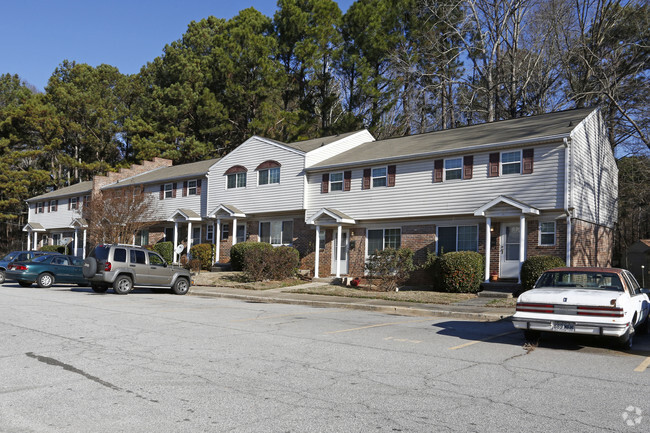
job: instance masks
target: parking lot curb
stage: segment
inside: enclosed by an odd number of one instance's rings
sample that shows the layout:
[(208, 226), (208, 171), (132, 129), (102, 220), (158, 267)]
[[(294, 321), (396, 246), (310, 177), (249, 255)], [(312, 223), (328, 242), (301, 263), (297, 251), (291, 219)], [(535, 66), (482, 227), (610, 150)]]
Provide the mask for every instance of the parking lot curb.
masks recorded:
[(319, 308), (330, 308), (353, 309), (379, 312), (389, 314), (420, 317), (449, 317), (481, 321), (492, 321), (509, 320), (511, 316), (506, 314), (500, 314), (485, 312), (475, 312), (455, 310), (449, 306), (433, 306), (426, 308), (415, 306), (381, 305), (375, 305), (366, 303), (352, 302), (327, 301), (319, 300), (299, 299), (287, 297), (260, 296), (237, 294), (211, 291), (191, 290), (188, 294), (194, 296), (224, 298), (241, 300), (246, 302), (261, 303), (273, 303), (297, 305), (304, 305)]

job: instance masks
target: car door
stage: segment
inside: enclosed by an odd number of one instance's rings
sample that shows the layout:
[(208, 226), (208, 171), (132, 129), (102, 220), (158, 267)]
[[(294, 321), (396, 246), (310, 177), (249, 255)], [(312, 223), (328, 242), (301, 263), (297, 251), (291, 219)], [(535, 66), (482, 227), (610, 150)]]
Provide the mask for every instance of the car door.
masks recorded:
[(159, 286), (171, 286), (171, 279), (173, 275), (173, 270), (167, 266), (163, 258), (155, 252), (149, 251), (148, 254), (149, 266), (150, 278), (152, 282), (151, 284)]
[(129, 252), (130, 257), (130, 261), (129, 266), (133, 272), (135, 277), (134, 280), (134, 284), (139, 285), (152, 285), (151, 277), (147, 263), (146, 254), (144, 250), (136, 249), (130, 249)]
[(83, 266), (84, 262), (81, 258), (69, 256), (69, 263), (70, 283), (80, 284), (87, 283), (87, 280), (83, 276)]
[(54, 275), (55, 283), (69, 283), (71, 278), (71, 272), (68, 258), (65, 256), (53, 256), (50, 262), (49, 271)]
[(622, 275), (628, 288), (632, 303), (636, 311), (638, 312), (636, 325), (641, 324), (648, 316), (650, 309), (650, 305), (647, 294), (643, 293), (640, 286), (632, 274), (628, 271), (623, 271)]

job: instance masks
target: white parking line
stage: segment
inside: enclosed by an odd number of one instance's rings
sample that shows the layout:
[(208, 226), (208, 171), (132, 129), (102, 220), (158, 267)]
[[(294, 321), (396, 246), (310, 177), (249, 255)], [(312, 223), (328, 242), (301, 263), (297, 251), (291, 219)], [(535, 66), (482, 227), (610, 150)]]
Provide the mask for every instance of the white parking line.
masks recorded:
[(515, 331), (511, 331), (504, 333), (499, 334), (484, 338), (484, 339), (473, 341), (456, 346), (449, 348), (449, 350), (455, 350), (463, 348), (479, 343), (488, 341), (504, 336), (520, 332), (517, 330)]

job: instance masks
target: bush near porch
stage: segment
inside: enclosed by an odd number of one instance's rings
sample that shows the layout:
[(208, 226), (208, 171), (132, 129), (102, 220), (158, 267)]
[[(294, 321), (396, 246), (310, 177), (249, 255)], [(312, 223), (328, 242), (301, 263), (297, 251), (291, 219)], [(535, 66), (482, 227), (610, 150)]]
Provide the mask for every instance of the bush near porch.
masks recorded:
[(252, 249), (261, 249), (269, 254), (273, 250), (273, 246), (271, 244), (263, 242), (247, 241), (238, 243), (232, 246), (230, 252), (230, 261), (233, 271), (242, 271), (244, 266), (244, 258), (247, 252)]
[(430, 258), (432, 271), (434, 275), (434, 289), (456, 293), (476, 293), (480, 291), (480, 286), (483, 281), (484, 273), (484, 258), (481, 254), (471, 251), (461, 251), (457, 252), (449, 252), (439, 256), (435, 259)]
[(565, 261), (556, 256), (542, 255), (544, 256), (533, 256), (526, 259), (522, 265), (521, 272), (521, 290), (526, 291), (532, 289), (537, 280), (543, 272), (549, 269), (566, 266)]
[(198, 260), (200, 263), (200, 268), (206, 270), (210, 270), (212, 266), (214, 254), (214, 245), (209, 243), (204, 243), (200, 244), (192, 245), (190, 249), (190, 254), (193, 260)]
[(171, 263), (173, 259), (173, 243), (170, 241), (163, 242), (159, 242), (153, 245), (153, 250), (162, 256), (165, 261)]
[(281, 246), (268, 250), (265, 248), (249, 248), (244, 251), (244, 256), (243, 271), (246, 277), (250, 281), (262, 281), (269, 280), (278, 281), (293, 277), (296, 275), (300, 262), (298, 250), (292, 247), (286, 246)]
[(410, 278), (411, 274), (416, 268), (413, 264), (413, 251), (407, 248), (394, 249), (386, 247), (383, 251), (378, 251), (374, 254), (370, 255), (365, 265), (368, 279), (372, 288), (372, 282), (377, 278), (379, 289), (386, 291), (394, 291), (400, 286), (404, 284)]

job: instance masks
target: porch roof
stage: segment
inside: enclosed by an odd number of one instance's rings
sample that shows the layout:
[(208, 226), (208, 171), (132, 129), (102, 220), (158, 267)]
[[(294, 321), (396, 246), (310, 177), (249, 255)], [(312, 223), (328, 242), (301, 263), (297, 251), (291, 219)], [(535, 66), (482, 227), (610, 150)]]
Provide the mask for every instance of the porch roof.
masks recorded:
[(27, 223), (23, 228), (22, 231), (37, 232), (44, 232), (47, 230), (39, 223), (33, 222), (29, 222), (31, 223)]
[(184, 208), (180, 208), (171, 214), (167, 221), (175, 221), (179, 216), (187, 221), (201, 221), (201, 216), (197, 214), (197, 213), (190, 209)]
[(355, 220), (351, 217), (342, 212), (335, 209), (329, 208), (322, 208), (318, 211), (307, 220), (308, 224), (318, 225), (318, 219), (328, 218), (333, 220), (337, 224), (355, 224)]
[[(530, 205), (507, 196), (499, 196), (475, 210), (474, 215), (477, 216), (499, 216), (500, 213), (496, 207), (502, 204), (508, 205), (506, 207), (517, 209), (523, 214), (530, 215), (540, 215), (540, 210)], [(489, 213), (493, 213), (495, 215), (489, 215)]]
[(72, 228), (84, 228), (88, 227), (88, 225), (87, 221), (83, 218), (76, 218), (71, 221), (70, 226)]
[(246, 214), (233, 205), (225, 204), (219, 204), (213, 211), (208, 214), (208, 217), (215, 218), (223, 216), (226, 218), (245, 218)]

